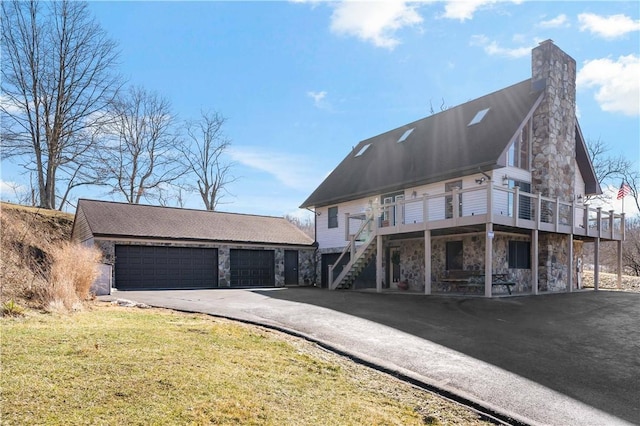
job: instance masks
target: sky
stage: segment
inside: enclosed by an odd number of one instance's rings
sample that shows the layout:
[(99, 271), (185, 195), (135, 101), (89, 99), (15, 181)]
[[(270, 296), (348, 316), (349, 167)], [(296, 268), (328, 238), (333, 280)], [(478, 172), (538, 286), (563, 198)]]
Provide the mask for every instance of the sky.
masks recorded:
[[(531, 49), (548, 38), (578, 62), (577, 97), (579, 123), (586, 139), (600, 139), (610, 146), (612, 155), (624, 154), (640, 168), (640, 9), (638, 2), (524, 1), (475, 0), (406, 2), (401, 1), (355, 2), (351, 1), (169, 2), (92, 2), (89, 6), (97, 21), (120, 46), (119, 70), (131, 85), (141, 85), (168, 98), (180, 120), (196, 119), (201, 110), (215, 110), (226, 116), (225, 133), (232, 141), (228, 159), (235, 162), (233, 183), (219, 210), (276, 216), (304, 214), (297, 208), (358, 142), (432, 114), (444, 107), (452, 107), (529, 78)], [(1, 199), (11, 201), (14, 185), (28, 185), (28, 178), (15, 163), (2, 159)], [(74, 192), (74, 197), (124, 201), (102, 188)], [(202, 202), (195, 194), (187, 199), (185, 207), (203, 208)], [(634, 214), (629, 198), (624, 211)], [(620, 201), (612, 206), (620, 212)]]

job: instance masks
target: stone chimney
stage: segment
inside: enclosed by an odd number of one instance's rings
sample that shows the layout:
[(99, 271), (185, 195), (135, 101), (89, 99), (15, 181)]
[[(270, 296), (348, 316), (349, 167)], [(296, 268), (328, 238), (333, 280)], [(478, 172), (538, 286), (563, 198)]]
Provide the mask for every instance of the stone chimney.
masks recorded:
[(535, 91), (544, 88), (544, 99), (533, 115), (532, 160), (532, 190), (549, 197), (558, 197), (563, 201), (570, 202), (574, 201), (575, 163), (576, 91), (576, 61), (560, 49), (550, 40), (545, 40), (532, 50), (532, 87)]
[[(566, 202), (573, 202), (575, 193), (575, 179), (576, 77), (576, 61), (556, 46), (551, 40), (546, 40), (532, 50), (532, 90), (544, 90), (544, 98), (533, 115), (532, 151), (532, 190), (545, 196), (559, 199)], [(568, 267), (570, 254), (567, 249), (566, 237), (561, 234), (541, 233), (539, 241), (538, 268), (538, 282), (540, 291), (566, 291), (570, 284)], [(571, 222), (571, 210), (565, 206), (557, 210), (554, 203), (542, 201), (540, 215), (567, 224)], [(556, 210), (559, 216), (555, 217)]]

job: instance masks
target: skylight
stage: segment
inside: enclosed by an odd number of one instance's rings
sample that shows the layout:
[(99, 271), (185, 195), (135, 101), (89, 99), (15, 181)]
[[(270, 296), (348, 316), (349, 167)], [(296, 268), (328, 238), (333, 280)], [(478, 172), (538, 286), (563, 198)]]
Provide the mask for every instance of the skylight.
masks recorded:
[(412, 132), (413, 132), (414, 128), (413, 128), (406, 130), (397, 142), (400, 143), (405, 141)]
[(478, 112), (474, 117), (469, 123), (468, 126), (471, 126), (480, 123), (485, 116), (489, 110), (491, 108), (487, 108)]
[(361, 148), (355, 156), (356, 157), (358, 157), (364, 154), (365, 151), (369, 148), (371, 144), (366, 144)]

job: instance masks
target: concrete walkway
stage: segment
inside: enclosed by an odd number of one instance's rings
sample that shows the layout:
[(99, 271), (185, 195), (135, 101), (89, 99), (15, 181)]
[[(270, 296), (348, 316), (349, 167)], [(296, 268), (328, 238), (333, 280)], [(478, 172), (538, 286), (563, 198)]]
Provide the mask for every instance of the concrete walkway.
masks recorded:
[(607, 425), (640, 423), (640, 294), (602, 291), (513, 298), (485, 299), (330, 291), (313, 288), (238, 290), (230, 289), (180, 291), (116, 292), (104, 299), (122, 298), (160, 307), (210, 314), (262, 324), (296, 332), (369, 362), (459, 396), (524, 423), (558, 425)]

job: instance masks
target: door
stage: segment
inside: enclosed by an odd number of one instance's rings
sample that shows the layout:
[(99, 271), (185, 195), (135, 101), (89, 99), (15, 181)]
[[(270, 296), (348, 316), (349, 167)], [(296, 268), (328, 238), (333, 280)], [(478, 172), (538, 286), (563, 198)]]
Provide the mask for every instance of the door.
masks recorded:
[(121, 245), (115, 245), (115, 287), (120, 290), (213, 288), (218, 286), (218, 254), (216, 248), (204, 248), (153, 246)]
[(299, 285), (298, 267), (298, 262), (299, 262), (297, 250), (285, 250), (284, 255), (284, 275), (285, 285)]
[(275, 259), (273, 250), (258, 250), (230, 249), (230, 261), (231, 287), (256, 287), (275, 286), (275, 266), (274, 268)]

